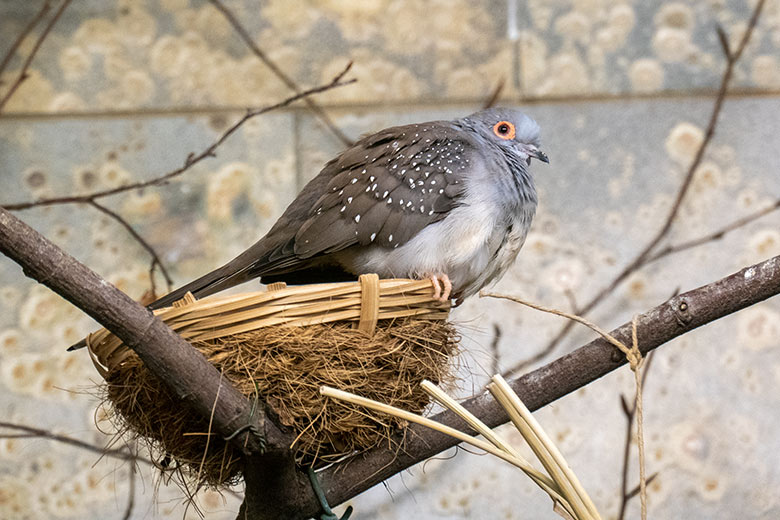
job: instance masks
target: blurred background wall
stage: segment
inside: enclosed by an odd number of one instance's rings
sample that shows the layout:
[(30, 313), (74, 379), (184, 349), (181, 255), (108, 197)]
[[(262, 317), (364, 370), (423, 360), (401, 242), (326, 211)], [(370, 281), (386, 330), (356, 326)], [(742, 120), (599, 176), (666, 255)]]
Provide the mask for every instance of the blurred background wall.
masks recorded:
[[(541, 201), (532, 231), (516, 265), (495, 289), (564, 309), (586, 302), (616, 275), (662, 225), (706, 127), (725, 64), (715, 27), (720, 23), (734, 48), (744, 32), (754, 0), (714, 0), (697, 2), (576, 0), (539, 1), (391, 0), (342, 1), (224, 0), (259, 48), (301, 88), (327, 82), (351, 60), (357, 83), (314, 97), (348, 139), (395, 124), (468, 115), (498, 91), (500, 105), (520, 106), (540, 123), (551, 165), (533, 164)], [(90, 192), (162, 175), (213, 143), (248, 108), (276, 103), (293, 93), (245, 44), (222, 14), (206, 0), (77, 0), (68, 6), (35, 57), (27, 78), (0, 114), (0, 204)], [(689, 334), (660, 349), (647, 375), (645, 423), (649, 473), (659, 473), (648, 489), (652, 518), (780, 518), (780, 303), (776, 298)], [(231, 258), (266, 231), (306, 181), (345, 145), (302, 103), (248, 121), (207, 159), (168, 184), (103, 200), (156, 248), (178, 286)], [(675, 244), (704, 235), (780, 199), (780, 0), (769, 1), (739, 64), (715, 135), (665, 243)], [(66, 354), (64, 348), (95, 328), (94, 322), (44, 288), (24, 278), (16, 263), (0, 258), (0, 419), (63, 433), (102, 446), (111, 438), (94, 428), (102, 419), (94, 392), (99, 378), (85, 353)], [(548, 499), (503, 461), (462, 452), (415, 467), (353, 501), (359, 518), (554, 518)], [(55, 442), (41, 439), (0, 439), (0, 518), (120, 518), (129, 492), (129, 465)], [(626, 427), (618, 396), (632, 391), (632, 374), (625, 368), (537, 412), (607, 519), (617, 514)], [(607, 329), (683, 290), (691, 289), (780, 252), (780, 216), (774, 212), (716, 240), (657, 261), (631, 275), (589, 315)], [(562, 326), (561, 320), (506, 302), (474, 297), (452, 313), (464, 335), (462, 397), (477, 391), (494, 371), (505, 371), (542, 350)], [(93, 208), (72, 205), (30, 209), (18, 215), (136, 299), (149, 288), (149, 255), (122, 227)], [(197, 510), (183, 506), (179, 488), (160, 484), (141, 466), (132, 518), (198, 518)], [(38, 12), (43, 2), (0, 1), (0, 57)], [(235, 518), (238, 497), (206, 491), (199, 495), (199, 508), (207, 519)], [(45, 23), (24, 39), (1, 79), (0, 96), (19, 73)], [(529, 366), (537, 366), (591, 339), (588, 331), (575, 330), (553, 351)], [(637, 517), (639, 504), (631, 502), (629, 517)]]

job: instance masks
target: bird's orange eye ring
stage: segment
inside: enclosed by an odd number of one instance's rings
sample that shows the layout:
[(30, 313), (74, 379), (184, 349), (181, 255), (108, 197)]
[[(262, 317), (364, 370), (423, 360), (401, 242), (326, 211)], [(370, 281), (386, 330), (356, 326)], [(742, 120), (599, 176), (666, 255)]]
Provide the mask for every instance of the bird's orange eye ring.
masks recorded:
[(509, 140), (514, 139), (516, 134), (515, 130), (515, 126), (510, 122), (506, 121), (500, 121), (494, 125), (493, 130), (495, 135), (502, 139)]

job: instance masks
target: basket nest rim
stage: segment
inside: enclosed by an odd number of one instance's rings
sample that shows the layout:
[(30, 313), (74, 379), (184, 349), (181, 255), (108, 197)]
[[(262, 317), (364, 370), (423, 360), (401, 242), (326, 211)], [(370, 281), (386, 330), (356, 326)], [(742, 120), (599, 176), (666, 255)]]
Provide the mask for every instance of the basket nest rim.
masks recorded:
[[(197, 300), (190, 292), (169, 307), (153, 310), (154, 314), (189, 342), (204, 341), (232, 336), (275, 325), (302, 326), (343, 321), (353, 322), (357, 328), (372, 335), (379, 320), (410, 317), (428, 320), (444, 320), (448, 319), (451, 302), (443, 302), (433, 297), (434, 282), (430, 279), (416, 280), (399, 278), (381, 279), (375, 274), (362, 274), (357, 281), (287, 286), (283, 281), (268, 285), (265, 290), (226, 295), (213, 295)], [(126, 360), (133, 352), (119, 339), (105, 328), (87, 335), (86, 342), (91, 360), (103, 379), (117, 366)]]

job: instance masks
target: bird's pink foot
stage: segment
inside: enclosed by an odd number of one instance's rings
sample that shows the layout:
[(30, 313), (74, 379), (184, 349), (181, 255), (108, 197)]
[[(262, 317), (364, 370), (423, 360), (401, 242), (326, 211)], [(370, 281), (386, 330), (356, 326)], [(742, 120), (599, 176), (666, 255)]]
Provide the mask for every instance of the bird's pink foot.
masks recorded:
[(432, 275), (428, 278), (433, 282), (434, 291), (433, 298), (441, 302), (446, 302), (450, 300), (452, 289), (452, 284), (447, 274), (443, 274), (439, 275)]

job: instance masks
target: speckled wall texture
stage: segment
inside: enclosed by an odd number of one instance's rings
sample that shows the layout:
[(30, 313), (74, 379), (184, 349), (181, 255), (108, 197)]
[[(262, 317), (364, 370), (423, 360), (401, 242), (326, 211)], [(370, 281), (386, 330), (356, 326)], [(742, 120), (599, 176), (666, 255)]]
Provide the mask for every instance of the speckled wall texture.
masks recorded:
[[(663, 1), (549, 0), (362, 0), (225, 0), (259, 47), (302, 87), (329, 81), (351, 59), (357, 83), (316, 97), (349, 138), (394, 124), (463, 116), (480, 107), (501, 82), (500, 104), (521, 106), (540, 123), (551, 166), (533, 164), (541, 205), (521, 257), (496, 289), (565, 309), (589, 299), (628, 262), (660, 226), (704, 132), (725, 63), (714, 26), (721, 24), (735, 48), (756, 0)], [(190, 153), (204, 150), (249, 107), (269, 104), (290, 96), (290, 89), (256, 58), (217, 9), (206, 0), (80, 0), (69, 6), (33, 61), (27, 78), (0, 115), (0, 204), (93, 191), (157, 176), (180, 166)], [(780, 518), (780, 301), (775, 298), (678, 339), (659, 351), (647, 379), (645, 420), (649, 473), (659, 472), (649, 489), (650, 518)], [(217, 153), (169, 184), (105, 200), (158, 250), (178, 285), (233, 257), (266, 231), (298, 191), (344, 145), (302, 104), (250, 120), (217, 149)], [(111, 438), (94, 427), (104, 419), (93, 393), (99, 377), (85, 354), (63, 351), (96, 325), (68, 303), (25, 278), (16, 264), (0, 257), (0, 420), (41, 427), (104, 446)], [(712, 231), (780, 199), (780, 0), (769, 1), (740, 62), (715, 136), (665, 244), (676, 244)], [(454, 459), (429, 461), (354, 500), (358, 518), (554, 518), (548, 499), (508, 464), (461, 451)], [(126, 505), (128, 465), (56, 442), (39, 439), (0, 439), (0, 518), (120, 518)], [(537, 412), (607, 519), (616, 516), (625, 427), (618, 396), (632, 389), (632, 375), (623, 369)], [(780, 215), (774, 212), (714, 242), (660, 260), (636, 272), (590, 315), (608, 329), (668, 298), (676, 289), (688, 290), (780, 253)], [(473, 298), (453, 312), (464, 334), (462, 397), (483, 385), (494, 365), (503, 370), (539, 351), (560, 328), (560, 320), (500, 301)], [(18, 215), (135, 298), (149, 287), (149, 256), (116, 222), (85, 206), (50, 206)], [(174, 485), (158, 487), (148, 467), (140, 466), (133, 518), (199, 518)], [(41, 1), (0, 1), (0, 57), (41, 7)], [(201, 492), (198, 506), (207, 519), (235, 518), (238, 497)], [(41, 30), (39, 26), (21, 45), (2, 78), (0, 95), (17, 74)], [(546, 361), (592, 338), (587, 332), (575, 331)], [(495, 324), (503, 331), (494, 353), (490, 348)], [(637, 518), (637, 504), (632, 502), (628, 517)]]

